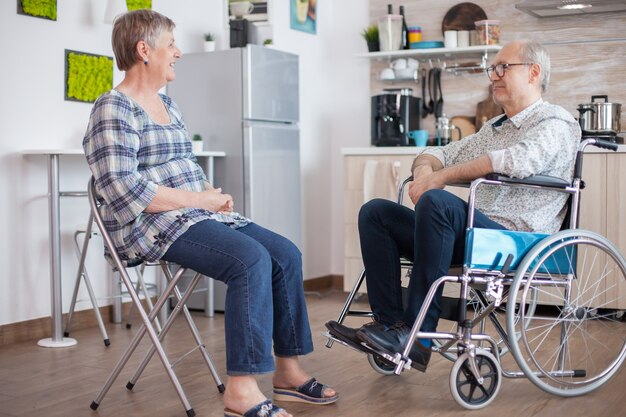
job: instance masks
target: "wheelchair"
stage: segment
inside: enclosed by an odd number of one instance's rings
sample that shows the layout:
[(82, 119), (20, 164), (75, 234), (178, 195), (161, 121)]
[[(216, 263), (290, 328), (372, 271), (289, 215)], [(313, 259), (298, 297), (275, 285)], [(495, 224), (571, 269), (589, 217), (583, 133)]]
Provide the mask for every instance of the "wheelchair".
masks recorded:
[[(590, 137), (582, 141), (578, 148), (572, 183), (555, 177), (537, 176), (519, 179), (493, 174), (473, 181), (470, 186), (465, 254), (461, 272), (440, 277), (431, 286), (402, 352), (395, 353), (379, 352), (363, 343), (369, 351), (368, 359), (373, 369), (384, 375), (398, 375), (411, 368), (410, 349), (417, 338), (431, 339), (432, 350), (453, 362), (449, 383), (452, 396), (459, 405), (467, 409), (480, 409), (491, 403), (497, 395), (503, 378), (526, 378), (542, 390), (554, 395), (568, 397), (586, 394), (600, 387), (618, 371), (626, 356), (626, 260), (612, 243), (597, 233), (578, 228), (578, 211), (581, 191), (585, 185), (581, 177), (584, 148), (590, 145), (615, 151), (617, 144)], [(485, 186), (521, 187), (559, 192), (568, 194), (568, 213), (561, 230), (551, 235), (536, 233), (474, 228), (473, 223), (476, 188)], [(421, 332), (420, 328), (438, 288), (451, 283), (460, 291), (457, 299), (442, 297), (442, 317), (452, 321), (441, 320), (436, 332)], [(372, 317), (372, 312), (350, 308), (367, 274), (363, 270), (346, 300), (337, 320), (341, 324), (347, 316)], [(517, 369), (505, 369), (500, 358), (510, 352)], [(405, 186), (413, 178), (408, 178), (399, 186), (398, 201), (401, 205)], [(336, 342), (349, 346), (326, 331), (328, 348)], [(410, 271), (411, 261), (401, 260), (402, 268)]]

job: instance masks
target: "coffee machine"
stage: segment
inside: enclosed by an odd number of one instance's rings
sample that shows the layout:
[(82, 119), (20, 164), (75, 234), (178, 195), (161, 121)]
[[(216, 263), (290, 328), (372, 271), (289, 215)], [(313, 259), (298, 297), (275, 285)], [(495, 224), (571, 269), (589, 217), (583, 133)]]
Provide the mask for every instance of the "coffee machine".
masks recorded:
[(241, 18), (237, 18), (229, 21), (230, 30), (230, 48), (245, 47), (248, 42), (248, 20)]
[(420, 129), (421, 114), (420, 113), (422, 107), (421, 98), (412, 96), (412, 89), (408, 88), (400, 89), (384, 89), (382, 94), (371, 97), (371, 144), (374, 146), (406, 146), (413, 145), (409, 140), (407, 132)]

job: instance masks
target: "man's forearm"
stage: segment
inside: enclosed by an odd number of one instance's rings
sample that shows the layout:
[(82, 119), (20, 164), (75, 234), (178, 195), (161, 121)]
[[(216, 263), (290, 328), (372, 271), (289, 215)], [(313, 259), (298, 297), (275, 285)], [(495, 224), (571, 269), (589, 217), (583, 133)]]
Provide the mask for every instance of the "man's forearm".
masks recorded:
[(442, 169), (443, 167), (442, 163), (436, 157), (429, 155), (418, 155), (414, 160), (411, 169), (412, 176), (415, 174), (415, 169), (421, 166), (425, 166), (429, 167), (432, 171), (436, 171)]
[(438, 172), (438, 175), (441, 175), (444, 183), (447, 184), (462, 183), (469, 182), (493, 172), (492, 164), (490, 158), (485, 155), (468, 162), (447, 167)]

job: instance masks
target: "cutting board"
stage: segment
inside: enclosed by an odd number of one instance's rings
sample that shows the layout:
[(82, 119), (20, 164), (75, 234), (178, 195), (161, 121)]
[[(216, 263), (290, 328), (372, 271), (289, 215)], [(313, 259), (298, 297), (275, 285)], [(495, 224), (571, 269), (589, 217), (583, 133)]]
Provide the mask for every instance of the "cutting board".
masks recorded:
[(474, 30), (475, 28), (474, 22), (487, 19), (487, 16), (484, 10), (479, 6), (473, 3), (465, 2), (464, 3), (460, 3), (454, 6), (447, 11), (442, 22), (442, 34), (448, 30)]
[(493, 102), (493, 99), (491, 87), (488, 87), (488, 98), (478, 103), (476, 109), (476, 119), (475, 123), (477, 132), (479, 131), (485, 122), (493, 118), (494, 117), (504, 113), (501, 107), (500, 107)]

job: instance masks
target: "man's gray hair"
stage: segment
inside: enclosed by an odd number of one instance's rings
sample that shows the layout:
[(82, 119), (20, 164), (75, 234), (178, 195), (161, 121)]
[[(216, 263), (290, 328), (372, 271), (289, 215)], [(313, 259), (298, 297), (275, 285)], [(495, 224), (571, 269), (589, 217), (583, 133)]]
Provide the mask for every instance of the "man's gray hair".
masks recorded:
[(539, 43), (532, 41), (522, 41), (520, 52), (521, 58), (523, 62), (537, 63), (541, 68), (541, 87), (542, 93), (546, 92), (550, 78), (550, 57), (549, 53), (544, 46)]

